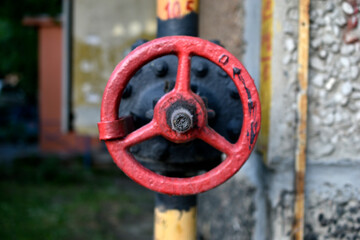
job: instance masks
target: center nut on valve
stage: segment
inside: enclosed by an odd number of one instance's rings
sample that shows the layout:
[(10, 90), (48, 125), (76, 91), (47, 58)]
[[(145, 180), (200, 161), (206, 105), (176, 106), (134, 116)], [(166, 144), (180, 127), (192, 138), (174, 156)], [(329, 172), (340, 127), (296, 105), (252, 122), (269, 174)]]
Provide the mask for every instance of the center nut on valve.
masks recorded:
[(184, 133), (192, 129), (194, 126), (196, 122), (196, 107), (190, 104), (185, 101), (179, 101), (175, 102), (167, 111), (166, 115), (167, 121), (167, 123), (170, 128), (178, 133)]
[[(104, 92), (101, 110), (101, 121), (99, 125), (100, 139), (104, 140), (116, 164), (131, 178), (151, 190), (170, 195), (192, 195), (207, 191), (223, 183), (237, 172), (246, 161), (254, 147), (261, 124), (261, 113), (260, 102), (254, 82), (242, 64), (230, 52), (215, 44), (198, 38), (183, 36), (171, 36), (157, 39), (138, 47), (118, 64), (110, 78)], [(157, 162), (164, 162), (175, 155), (182, 155), (178, 162), (174, 161), (171, 167), (153, 171), (138, 162), (129, 149), (135, 146), (147, 143), (159, 137), (164, 138), (172, 143), (168, 150), (169, 158)], [(226, 76), (231, 79), (238, 93), (229, 95), (227, 90), (218, 90), (214, 84), (222, 85), (227, 84), (228, 80), (215, 78), (204, 82), (201, 78), (205, 76), (211, 76), (216, 68), (206, 68), (194, 65), (197, 72), (192, 76), (191, 61), (206, 61), (197, 58), (205, 58), (224, 71)], [(143, 91), (132, 91), (136, 88), (143, 90), (145, 85), (149, 83), (149, 74), (154, 74), (151, 65), (147, 68), (147, 64), (162, 55), (162, 60), (172, 58), (173, 54), (177, 56), (177, 70), (172, 69), (168, 63), (168, 72), (165, 65), (156, 66), (156, 75), (162, 78), (148, 89), (156, 89), (156, 95), (148, 95)], [(126, 118), (119, 118), (119, 106), (121, 101), (133, 119), (133, 112), (138, 114), (136, 121), (140, 128), (130, 133)], [(229, 137), (224, 127), (228, 126), (230, 121), (237, 118), (242, 119), (240, 123), (234, 122), (234, 126), (242, 126), (238, 138), (231, 142), (225, 137)], [(222, 161), (208, 166), (209, 153), (207, 149), (214, 149), (228, 156)], [(154, 97), (160, 97), (154, 107), (152, 119), (141, 120), (141, 113), (146, 113), (152, 105)], [(176, 79), (174, 89), (170, 91), (162, 91), (164, 76), (168, 79)], [(215, 114), (208, 107), (206, 99), (210, 101), (209, 106), (216, 107), (218, 102), (216, 122), (211, 126), (208, 125), (208, 117), (214, 120)], [(176, 176), (189, 176), (175, 170), (189, 165), (192, 171), (188, 178)], [(129, 86), (124, 98), (120, 96), (133, 76), (138, 81), (132, 81), (133, 89)], [(187, 149), (195, 149), (193, 158), (188, 161)], [(231, 111), (236, 108), (242, 109), (240, 116)], [(194, 172), (209, 170), (206, 174), (198, 175)], [(173, 153), (174, 145), (178, 148), (178, 154)], [(141, 101), (136, 97), (150, 96)], [(140, 103), (139, 107), (134, 109), (134, 103)], [(159, 175), (160, 170), (169, 176)], [(144, 74), (135, 75), (141, 69)], [(192, 88), (191, 82), (195, 85), (200, 89)], [(169, 72), (173, 74), (172, 78), (168, 77)], [(210, 84), (205, 88), (205, 82)], [(237, 98), (241, 101), (233, 101)], [(214, 156), (220, 156), (217, 152)]]

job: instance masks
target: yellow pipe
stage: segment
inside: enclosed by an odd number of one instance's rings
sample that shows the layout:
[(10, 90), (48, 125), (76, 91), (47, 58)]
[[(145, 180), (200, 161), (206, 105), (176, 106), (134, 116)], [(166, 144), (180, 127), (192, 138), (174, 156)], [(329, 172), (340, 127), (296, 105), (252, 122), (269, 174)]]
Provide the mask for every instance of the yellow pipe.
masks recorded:
[[(196, 196), (171, 196), (160, 194), (156, 194), (156, 205), (154, 215), (154, 240), (196, 240), (197, 231), (196, 230), (197, 211), (196, 202)], [(159, 34), (159, 28), (157, 36), (180, 35), (189, 35), (196, 36), (198, 31), (197, 26), (197, 15), (199, 11), (199, 0), (157, 0), (157, 9), (158, 27), (165, 27), (165, 31)], [(163, 25), (159, 26), (159, 21)]]
[(155, 208), (155, 216), (154, 223), (155, 221), (154, 236), (154, 240), (196, 240), (196, 226), (197, 212), (196, 207), (193, 207), (188, 210), (182, 210), (174, 209), (162, 211), (160, 208)]
[(258, 146), (257, 149), (263, 154), (263, 158), (266, 163), (267, 161), (267, 153), (269, 141), (270, 123), (271, 97), (272, 99), (272, 61), (273, 41), (272, 43), (273, 35), (273, 18), (274, 0), (262, 0), (262, 16), (261, 39), (261, 47), (260, 76), (260, 88), (261, 110), (262, 117), (261, 124), (261, 130), (258, 142)]
[(154, 240), (196, 240), (196, 236), (197, 204), (197, 195), (183, 196), (171, 196), (157, 193), (156, 197), (154, 219)]
[(157, 17), (162, 20), (167, 20), (177, 18), (181, 18), (188, 14), (192, 12), (198, 13), (199, 7), (199, 0), (158, 0), (157, 3)]

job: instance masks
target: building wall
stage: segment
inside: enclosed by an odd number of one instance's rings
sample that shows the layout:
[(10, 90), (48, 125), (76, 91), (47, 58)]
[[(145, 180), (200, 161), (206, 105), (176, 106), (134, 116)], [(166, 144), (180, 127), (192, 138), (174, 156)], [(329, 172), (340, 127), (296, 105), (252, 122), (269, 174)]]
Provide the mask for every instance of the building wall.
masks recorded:
[(242, 57), (244, 50), (243, 38), (240, 36), (243, 32), (244, 28), (244, 5), (243, 1), (235, 0), (222, 1), (212, 0), (208, 0), (204, 1), (200, 1), (199, 18), (199, 33), (200, 37), (206, 39), (210, 40), (215, 39), (220, 41), (232, 54), (238, 58)]
[(65, 133), (61, 130), (62, 88), (61, 80), (62, 81), (62, 27), (57, 24), (50, 23), (48, 24), (40, 24), (39, 27), (39, 95), (40, 133), (39, 139), (40, 145), (40, 150), (45, 153), (72, 154), (85, 153), (86, 151), (90, 151), (91, 147), (96, 148), (99, 144), (93, 139), (86, 137), (82, 137), (73, 133)]
[(308, 165), (306, 201), (306, 227), (307, 235), (313, 239), (356, 239), (360, 237), (360, 186), (357, 182), (360, 176), (360, 127), (359, 123), (360, 117), (360, 46), (360, 42), (346, 43), (346, 37), (349, 31), (357, 31), (359, 36), (360, 30), (359, 26), (351, 26), (351, 19), (359, 19), (359, 14), (351, 14), (352, 6), (349, 10), (349, 3), (360, 3), (359, 1), (329, 0), (331, 1), (312, 0), (310, 13), (311, 21), (310, 37), (311, 35), (310, 54), (309, 110)]
[[(264, 193), (264, 188), (262, 176), (264, 171), (261, 157), (257, 154), (253, 154), (241, 170), (232, 178), (224, 184), (210, 191), (199, 196), (199, 213), (198, 230), (200, 235), (206, 240), (221, 239), (221, 240), (238, 239), (240, 235), (242, 239), (265, 239), (267, 228), (266, 205)], [(210, 0), (212, 1), (201, 1), (200, 10), (200, 37), (207, 39), (218, 39), (231, 52), (240, 59), (251, 75), (254, 79), (257, 85), (259, 81), (260, 67), (260, 38), (261, 0), (254, 0), (242, 1), (238, 0), (224, 1)]]
[(100, 120), (100, 110), (102, 95), (109, 77), (117, 64), (131, 51), (131, 45), (139, 39), (145, 39), (150, 40), (156, 37), (156, 1), (140, 0), (107, 0), (105, 5), (103, 1), (93, 0), (78, 0), (73, 2), (74, 13), (73, 38), (73, 86), (72, 90), (73, 102), (72, 102), (74, 118), (73, 124), (76, 132), (86, 135), (94, 136), (98, 136), (97, 122)]
[[(311, 58), (310, 67), (310, 88), (309, 95), (310, 99), (309, 138), (309, 157), (314, 163), (335, 161), (341, 159), (358, 163), (360, 162), (359, 154), (360, 150), (360, 127), (359, 123), (360, 119), (360, 78), (359, 74), (360, 60), (360, 42), (346, 44), (344, 38), (347, 27), (347, 21), (353, 17), (343, 11), (342, 4), (350, 1), (333, 0), (327, 1), (313, 0), (311, 7), (311, 45), (310, 54)], [(354, 15), (355, 19), (359, 17)]]
[[(305, 239), (358, 239), (360, 235), (360, 186), (358, 182), (360, 175), (359, 113), (360, 107), (360, 46), (359, 42), (345, 43), (350, 32), (360, 35), (360, 27), (349, 24), (351, 19), (359, 19), (359, 13), (352, 14), (347, 3), (356, 3), (360, 5), (359, 1), (332, 0), (312, 0), (310, 8), (310, 44), (308, 132), (305, 207)], [(264, 81), (270, 80), (269, 94), (270, 98), (260, 100), (264, 103), (269, 100), (269, 119), (262, 119), (269, 122), (268, 140), (266, 147), (266, 157), (262, 159), (254, 154), (236, 176), (222, 186), (205, 194), (200, 197), (199, 210), (200, 219), (199, 228), (205, 239), (289, 239), (293, 239), (294, 179), (294, 167), (297, 138), (296, 130), (297, 116), (297, 96), (299, 89), (297, 75), (298, 18), (299, 0), (263, 0), (262, 4), (273, 3), (271, 36), (263, 35), (262, 44), (270, 43), (271, 57), (269, 75), (260, 74), (260, 83), (265, 86)], [(254, 27), (253, 21), (246, 21), (246, 16), (252, 11), (245, 7), (248, 1), (240, 5), (244, 14), (239, 20), (243, 22), (242, 32), (232, 29), (232, 35), (241, 38), (244, 55), (240, 55), (253, 76), (262, 68), (257, 65), (247, 64), (249, 47), (246, 42), (246, 30)], [(216, 27), (216, 23), (212, 23), (211, 29)]]

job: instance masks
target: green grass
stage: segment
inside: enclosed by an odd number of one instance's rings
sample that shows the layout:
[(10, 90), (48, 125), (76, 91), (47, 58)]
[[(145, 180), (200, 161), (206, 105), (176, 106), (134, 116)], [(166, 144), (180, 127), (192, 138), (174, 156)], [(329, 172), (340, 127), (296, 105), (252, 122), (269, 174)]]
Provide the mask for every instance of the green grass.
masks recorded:
[(15, 162), (12, 168), (1, 167), (0, 198), (0, 239), (104, 239), (151, 239), (152, 229), (152, 220), (153, 198), (152, 193), (138, 186), (120, 174), (120, 170), (105, 170), (99, 171), (83, 169), (80, 164), (72, 164), (65, 166), (56, 158), (41, 160), (34, 158)]

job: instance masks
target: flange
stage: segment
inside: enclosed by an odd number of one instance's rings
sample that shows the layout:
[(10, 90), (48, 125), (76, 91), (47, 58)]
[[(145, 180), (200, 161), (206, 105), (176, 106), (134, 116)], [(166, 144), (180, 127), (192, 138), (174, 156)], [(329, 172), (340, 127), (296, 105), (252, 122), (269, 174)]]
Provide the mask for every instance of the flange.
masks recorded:
[[(260, 102), (254, 82), (242, 64), (230, 53), (222, 47), (208, 41), (193, 37), (183, 36), (172, 36), (153, 40), (138, 47), (118, 64), (110, 78), (104, 92), (101, 110), (101, 120), (99, 124), (100, 139), (105, 140), (108, 149), (115, 163), (132, 179), (142, 185), (154, 191), (172, 195), (188, 195), (200, 193), (211, 189), (223, 183), (238, 171), (248, 158), (255, 144), (260, 128), (261, 115)], [(122, 94), (131, 78), (142, 66), (156, 58), (170, 54), (178, 56), (178, 70), (176, 82), (174, 89), (162, 97), (157, 103), (154, 109), (154, 115), (151, 122), (124, 137), (116, 133), (112, 138), (109, 129), (114, 128), (121, 128), (116, 125), (122, 123), (119, 119), (118, 112)], [(199, 56), (207, 59), (221, 67), (231, 78), (237, 88), (243, 107), (243, 124), (239, 139), (234, 145), (207, 125), (207, 110), (203, 100), (190, 90), (190, 68), (192, 56)], [(160, 175), (142, 166), (129, 152), (129, 148), (139, 143), (159, 135), (175, 143), (184, 143), (198, 138), (222, 152), (227, 156), (223, 162), (213, 169), (201, 175), (188, 178), (173, 178)], [(173, 120), (178, 121), (177, 126), (172, 123)], [(184, 109), (175, 114), (175, 110)], [(180, 131), (184, 127), (187, 131)], [(107, 129), (106, 133), (101, 129)], [(180, 103), (184, 104), (181, 108)]]

